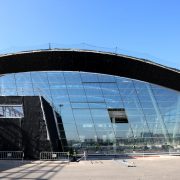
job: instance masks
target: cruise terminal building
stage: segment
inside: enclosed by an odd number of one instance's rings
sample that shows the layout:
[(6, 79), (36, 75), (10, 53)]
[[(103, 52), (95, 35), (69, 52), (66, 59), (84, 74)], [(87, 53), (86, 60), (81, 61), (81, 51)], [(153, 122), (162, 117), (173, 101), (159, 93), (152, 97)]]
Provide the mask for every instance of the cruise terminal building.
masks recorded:
[(26, 158), (38, 158), (40, 152), (46, 151), (67, 152), (65, 151), (76, 150), (79, 154), (85, 150), (90, 154), (123, 154), (135, 152), (144, 153), (180, 152), (180, 71), (146, 60), (123, 55), (104, 52), (72, 49), (48, 49), (46, 50), (40, 50), (1, 55), (0, 62), (0, 151), (24, 151)]

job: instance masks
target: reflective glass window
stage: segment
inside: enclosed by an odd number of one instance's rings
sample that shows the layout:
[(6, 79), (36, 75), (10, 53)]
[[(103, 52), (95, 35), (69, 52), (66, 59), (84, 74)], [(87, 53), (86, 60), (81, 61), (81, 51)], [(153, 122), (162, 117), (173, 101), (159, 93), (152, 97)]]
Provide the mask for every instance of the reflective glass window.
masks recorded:
[(55, 84), (57, 85), (57, 86), (61, 84), (65, 84), (65, 80), (63, 74), (64, 73), (56, 72), (47, 72), (48, 79), (51, 87)]

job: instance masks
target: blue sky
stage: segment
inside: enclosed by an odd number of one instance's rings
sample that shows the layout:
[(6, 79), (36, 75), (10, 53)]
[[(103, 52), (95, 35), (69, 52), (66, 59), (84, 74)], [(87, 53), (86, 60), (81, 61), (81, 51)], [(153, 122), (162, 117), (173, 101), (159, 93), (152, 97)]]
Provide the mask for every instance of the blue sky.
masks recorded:
[(54, 43), (68, 45), (70, 46), (74, 44), (86, 43), (94, 46), (112, 48), (118, 47), (119, 51), (127, 54), (142, 57), (146, 57), (169, 66), (180, 68), (180, 1), (178, 0), (15, 0), (0, 0), (0, 52), (7, 50), (11, 51), (19, 47), (29, 48), (32, 47), (40, 47), (49, 43)]

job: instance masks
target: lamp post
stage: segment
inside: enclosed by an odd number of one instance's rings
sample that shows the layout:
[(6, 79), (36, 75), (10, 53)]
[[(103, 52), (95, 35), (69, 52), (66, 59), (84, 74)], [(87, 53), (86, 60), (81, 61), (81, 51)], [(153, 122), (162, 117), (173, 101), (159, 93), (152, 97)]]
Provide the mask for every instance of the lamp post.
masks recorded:
[(63, 106), (63, 104), (59, 104), (59, 111), (60, 109), (59, 113), (60, 111), (60, 117), (61, 115), (61, 109)]

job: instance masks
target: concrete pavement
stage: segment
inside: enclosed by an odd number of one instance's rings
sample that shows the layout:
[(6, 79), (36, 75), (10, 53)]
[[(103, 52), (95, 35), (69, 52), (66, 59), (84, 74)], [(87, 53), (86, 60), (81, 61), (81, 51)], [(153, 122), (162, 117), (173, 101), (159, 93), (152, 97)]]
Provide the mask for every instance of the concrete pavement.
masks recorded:
[[(133, 162), (137, 167), (129, 167), (119, 159), (117, 160), (98, 160), (80, 161), (79, 163), (75, 162), (67, 163), (68, 162), (50, 161), (46, 161), (42, 162), (38, 161), (20, 163), (16, 166), (14, 161), (14, 167), (9, 167), (9, 169), (2, 171), (3, 164), (0, 161), (0, 179), (7, 180), (12, 180), (16, 179), (21, 180), (61, 180), (59, 179), (66, 180), (121, 180), (119, 179), (126, 180), (160, 180), (158, 179), (165, 180), (180, 180), (180, 157), (173, 157), (165, 156), (163, 157), (153, 157), (133, 159), (128, 159), (127, 162), (129, 163)], [(3, 161), (7, 167), (8, 162)], [(13, 163), (9, 163), (9, 165)]]

